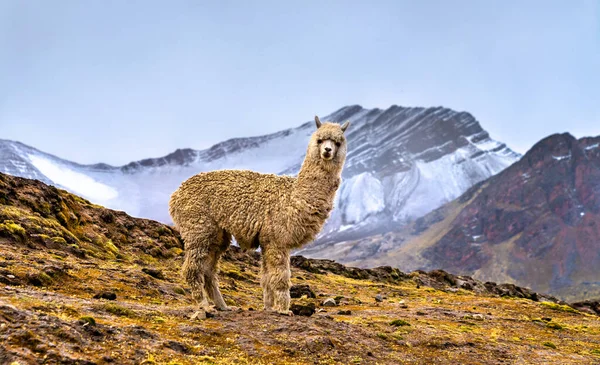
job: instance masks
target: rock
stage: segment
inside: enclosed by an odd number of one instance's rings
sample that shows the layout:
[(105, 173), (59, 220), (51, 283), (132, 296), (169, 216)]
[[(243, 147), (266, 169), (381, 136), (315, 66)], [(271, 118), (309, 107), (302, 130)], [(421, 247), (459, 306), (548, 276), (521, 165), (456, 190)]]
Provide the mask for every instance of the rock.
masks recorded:
[(400, 300), (399, 303), (399, 307), (404, 309), (408, 308), (407, 303), (406, 305), (405, 300)]
[(381, 294), (377, 294), (375, 297), (375, 301), (378, 302), (383, 302), (383, 298)]
[(336, 314), (343, 315), (351, 315), (351, 311), (349, 310), (341, 310)]
[(349, 305), (350, 303), (350, 299), (346, 298), (342, 298), (335, 302), (339, 303), (337, 304), (339, 305)]
[(190, 318), (190, 320), (194, 321), (195, 320), (203, 320), (207, 318), (207, 312), (203, 310), (199, 310), (201, 311), (196, 311)]
[(96, 322), (94, 318), (90, 316), (83, 316), (79, 318), (78, 323), (79, 323), (84, 326), (95, 326), (96, 324)]
[(322, 302), (322, 306), (329, 307), (333, 307), (337, 306), (337, 304), (333, 298), (329, 298)]
[(185, 344), (180, 342), (171, 340), (164, 343), (164, 346), (174, 351), (185, 354), (189, 353), (190, 351), (189, 347)]
[(462, 317), (465, 320), (473, 320), (482, 321), (484, 320), (484, 316), (481, 314), (467, 314)]
[(306, 295), (307, 298), (316, 298), (316, 297), (315, 293), (311, 290), (308, 284), (301, 284), (297, 285), (293, 285), (290, 289), (290, 294), (291, 298), (300, 298), (305, 295)]
[(592, 314), (600, 315), (600, 300), (584, 300), (586, 301), (577, 302), (572, 304), (572, 307), (576, 309), (587, 313)]
[(166, 279), (165, 278), (161, 270), (153, 268), (143, 268), (142, 271), (143, 272), (155, 278), (162, 280)]
[(299, 304), (296, 303), (291, 305), (291, 308), (290, 308), (294, 315), (306, 316), (309, 317), (313, 315), (316, 312), (315, 303)]
[(117, 297), (115, 293), (113, 292), (102, 292), (93, 296), (94, 299), (101, 299), (112, 300), (116, 300)]
[(52, 284), (52, 278), (46, 274), (42, 272), (38, 272), (40, 273), (27, 273), (26, 278), (28, 283), (34, 286), (41, 287), (48, 286)]
[(62, 276), (68, 275), (67, 271), (72, 267), (65, 265), (61, 267), (54, 265), (47, 265), (43, 267), (42, 271), (46, 274), (55, 279), (56, 279)]

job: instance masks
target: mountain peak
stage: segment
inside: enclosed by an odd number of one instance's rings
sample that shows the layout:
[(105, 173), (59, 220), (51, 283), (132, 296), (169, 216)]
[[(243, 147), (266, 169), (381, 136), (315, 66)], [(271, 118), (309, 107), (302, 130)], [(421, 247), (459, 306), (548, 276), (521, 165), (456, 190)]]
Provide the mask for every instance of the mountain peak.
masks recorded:
[[(350, 121), (352, 125), (347, 134), (348, 153), (338, 200), (319, 242), (332, 242), (368, 234), (377, 230), (386, 230), (416, 218), (457, 197), (474, 184), (502, 170), (519, 157), (504, 144), (493, 140), (472, 115), (442, 107), (405, 107), (393, 105), (385, 109), (366, 109), (359, 105), (348, 105), (322, 118), (339, 123)], [(267, 135), (229, 139), (203, 150), (179, 149), (163, 157), (145, 159), (114, 168), (105, 164), (79, 165), (30, 148), (6, 149), (0, 151), (8, 151), (0, 164), (0, 171), (20, 176), (39, 179), (82, 195), (95, 202), (139, 216), (170, 222), (167, 206), (169, 194), (183, 181), (198, 172), (221, 169), (250, 169), (258, 172), (293, 175), (298, 172), (305, 155), (308, 141), (314, 129), (314, 122), (310, 121), (295, 128), (289, 128)]]

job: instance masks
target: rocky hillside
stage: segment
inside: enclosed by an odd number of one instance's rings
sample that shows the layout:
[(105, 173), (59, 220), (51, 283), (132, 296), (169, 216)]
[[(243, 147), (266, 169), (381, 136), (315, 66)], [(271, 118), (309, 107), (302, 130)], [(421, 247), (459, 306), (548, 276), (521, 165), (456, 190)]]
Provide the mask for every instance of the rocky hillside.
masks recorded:
[[(566, 300), (579, 300), (600, 297), (600, 173), (600, 137), (576, 139), (568, 134), (557, 134), (540, 141), (519, 161), (498, 175), (476, 186), (455, 201), (427, 215), (400, 231), (340, 245), (336, 259), (365, 267), (386, 264), (407, 270), (441, 268), (451, 272), (472, 275), (477, 279), (509, 282), (556, 295)], [(380, 251), (370, 252), (365, 261), (359, 254), (363, 250)], [(385, 246), (394, 248), (386, 251)]]
[[(344, 181), (339, 191), (335, 209), (319, 239), (321, 256), (326, 258), (331, 244), (346, 239), (363, 237), (376, 232), (387, 231), (409, 219), (416, 218), (459, 196), (474, 184), (499, 172), (517, 160), (518, 156), (505, 145), (492, 139), (471, 114), (440, 107), (430, 108), (415, 108), (392, 106), (387, 109), (366, 109), (354, 104), (343, 108), (321, 119), (339, 122), (351, 121), (351, 126), (348, 131), (349, 152), (344, 173)], [(304, 158), (309, 137), (315, 131), (314, 122), (310, 121), (293, 128), (267, 135), (227, 140), (204, 150), (180, 149), (164, 157), (141, 160), (117, 168), (105, 164), (81, 165), (48, 154), (17, 142), (0, 140), (0, 172), (22, 177), (38, 179), (86, 198), (94, 203), (125, 211), (131, 215), (170, 223), (167, 205), (171, 193), (186, 179), (199, 172), (225, 168), (236, 169), (249, 169), (265, 173), (296, 174)]]
[(481, 364), (515, 363), (534, 364), (588, 364), (600, 362), (600, 302), (567, 304), (523, 288), (479, 282), (467, 277), (459, 277), (440, 271), (404, 273), (389, 267), (370, 269), (349, 268), (331, 261), (293, 256), (292, 290), (294, 318), (260, 311), (261, 295), (258, 277), (259, 253), (242, 252), (232, 245), (221, 266), (221, 285), (227, 302), (240, 309), (208, 318), (191, 320), (190, 315), (195, 312), (189, 293), (179, 276), (182, 248), (177, 232), (169, 227), (152, 221), (132, 218), (121, 212), (108, 210), (66, 192), (39, 182), (0, 174), (0, 359), (1, 364), (358, 364), (440, 363)]

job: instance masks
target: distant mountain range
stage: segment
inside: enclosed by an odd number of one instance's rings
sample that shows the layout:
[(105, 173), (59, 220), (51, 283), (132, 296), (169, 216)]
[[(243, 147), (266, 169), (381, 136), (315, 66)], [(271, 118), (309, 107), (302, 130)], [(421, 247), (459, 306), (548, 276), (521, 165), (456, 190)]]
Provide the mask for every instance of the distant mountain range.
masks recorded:
[[(335, 245), (335, 250), (328, 250), (328, 257), (344, 263), (366, 267), (391, 265), (407, 271), (419, 269), (443, 269), (451, 272), (471, 275), (482, 281), (509, 282), (556, 295), (566, 300), (575, 299), (580, 300), (600, 297), (600, 137), (577, 139), (568, 134), (557, 134), (548, 137), (536, 144), (516, 163), (497, 175), (476, 185), (455, 200), (397, 230)], [(318, 256), (322, 253), (316, 246), (307, 254)]]
[[(335, 209), (317, 243), (325, 251), (336, 242), (359, 239), (376, 233), (392, 231), (458, 197), (473, 185), (498, 173), (516, 161), (520, 156), (505, 145), (492, 139), (471, 114), (440, 107), (430, 108), (410, 108), (395, 106), (385, 109), (367, 109), (356, 105), (345, 107), (321, 119), (337, 122), (352, 121), (348, 133), (349, 153)], [(296, 175), (304, 158), (309, 137), (315, 128), (313, 122), (306, 122), (298, 127), (263, 136), (231, 139), (204, 150), (180, 149), (164, 157), (143, 160), (116, 167), (105, 164), (82, 165), (59, 158), (18, 142), (0, 140), (0, 172), (38, 180), (63, 188), (109, 208), (123, 210), (134, 216), (150, 218), (169, 223), (167, 204), (170, 195), (184, 180), (198, 172), (219, 169), (250, 169), (262, 172)]]

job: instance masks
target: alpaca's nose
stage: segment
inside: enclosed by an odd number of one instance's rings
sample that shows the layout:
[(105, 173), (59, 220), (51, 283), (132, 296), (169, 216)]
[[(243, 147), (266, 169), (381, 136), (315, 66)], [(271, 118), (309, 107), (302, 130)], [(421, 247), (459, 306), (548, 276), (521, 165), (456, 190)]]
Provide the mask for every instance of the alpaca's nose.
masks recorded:
[(331, 152), (332, 149), (329, 147), (325, 147), (325, 151), (327, 152)]

